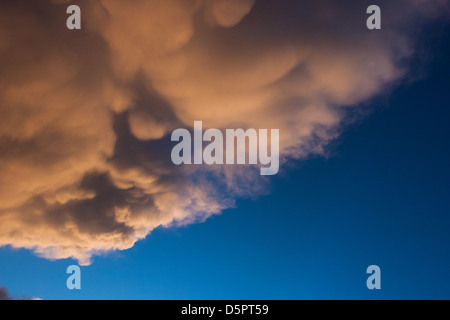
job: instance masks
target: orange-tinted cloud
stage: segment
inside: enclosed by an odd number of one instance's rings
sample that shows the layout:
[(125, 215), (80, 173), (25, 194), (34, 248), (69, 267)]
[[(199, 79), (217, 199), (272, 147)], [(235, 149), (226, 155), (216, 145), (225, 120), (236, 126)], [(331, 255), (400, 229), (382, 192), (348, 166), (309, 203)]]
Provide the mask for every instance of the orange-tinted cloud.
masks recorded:
[(83, 0), (77, 2), (83, 10), (82, 31), (69, 31), (65, 27), (67, 1), (45, 1), (5, 0), (0, 5), (0, 244), (27, 248), (48, 259), (73, 257), (83, 264), (89, 264), (93, 254), (129, 248), (157, 227), (198, 221), (233, 205), (233, 197), (263, 192), (264, 181), (249, 167), (202, 168), (171, 166), (169, 133), (177, 127), (192, 127), (194, 120), (203, 120), (203, 126), (221, 128), (280, 128), (281, 155), (285, 158), (302, 158), (314, 153), (321, 153), (328, 142), (336, 137), (348, 109), (380, 93), (406, 74), (404, 61), (414, 53), (414, 42), (408, 29), (449, 9), (447, 1), (383, 1), (383, 30), (370, 32), (365, 26), (367, 1), (344, 5), (342, 1), (244, 0)]

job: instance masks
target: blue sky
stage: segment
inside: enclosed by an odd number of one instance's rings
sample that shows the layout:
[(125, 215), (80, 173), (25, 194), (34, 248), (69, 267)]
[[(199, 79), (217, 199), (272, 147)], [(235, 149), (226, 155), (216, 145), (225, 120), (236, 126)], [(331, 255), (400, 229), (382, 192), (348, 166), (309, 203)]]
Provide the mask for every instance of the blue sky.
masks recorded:
[[(422, 78), (401, 85), (388, 95), (377, 98), (370, 103), (372, 113), (348, 127), (342, 135), (329, 149), (329, 158), (318, 157), (299, 162), (286, 173), (272, 178), (271, 193), (256, 200), (238, 200), (235, 208), (225, 210), (222, 215), (212, 217), (204, 223), (169, 229), (158, 228), (144, 240), (137, 243), (132, 249), (94, 258), (93, 265), (82, 268), (82, 291), (69, 291), (66, 287), (66, 267), (77, 262), (68, 259), (53, 261), (40, 258), (23, 249), (0, 248), (0, 284), (6, 286), (13, 296), (24, 295), (46, 299), (450, 299), (450, 258), (448, 254), (450, 217), (450, 147), (450, 96), (448, 75), (450, 70), (450, 46), (442, 41), (436, 42), (431, 36), (424, 43), (434, 56), (420, 71)], [(366, 268), (373, 264), (380, 265), (382, 274), (382, 291), (369, 291), (366, 287)], [(450, 38), (450, 30), (446, 28), (440, 39)]]

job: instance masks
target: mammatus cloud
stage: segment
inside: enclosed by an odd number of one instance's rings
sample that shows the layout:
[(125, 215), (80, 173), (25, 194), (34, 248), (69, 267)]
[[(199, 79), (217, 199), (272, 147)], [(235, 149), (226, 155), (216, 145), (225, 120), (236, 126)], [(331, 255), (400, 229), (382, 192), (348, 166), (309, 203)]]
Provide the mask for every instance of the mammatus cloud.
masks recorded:
[(327, 143), (336, 137), (348, 110), (389, 88), (407, 73), (405, 61), (414, 54), (414, 40), (410, 31), (448, 11), (448, 1), (415, 0), (379, 1), (383, 11), (383, 30), (370, 32), (365, 26), (367, 1), (227, 0), (81, 0), (75, 2), (83, 9), (82, 31), (68, 31), (65, 27), (67, 1), (51, 1), (3, 0), (0, 6), (0, 245), (28, 248), (47, 259), (74, 257), (83, 265), (90, 264), (92, 255), (129, 248), (156, 228), (200, 221), (233, 205), (234, 197), (263, 193), (265, 183), (254, 169), (240, 166), (210, 167), (175, 167), (170, 160), (170, 132), (176, 128), (192, 126), (195, 120), (203, 121), (204, 126), (216, 128), (280, 128), (280, 151), (284, 160), (322, 153)]

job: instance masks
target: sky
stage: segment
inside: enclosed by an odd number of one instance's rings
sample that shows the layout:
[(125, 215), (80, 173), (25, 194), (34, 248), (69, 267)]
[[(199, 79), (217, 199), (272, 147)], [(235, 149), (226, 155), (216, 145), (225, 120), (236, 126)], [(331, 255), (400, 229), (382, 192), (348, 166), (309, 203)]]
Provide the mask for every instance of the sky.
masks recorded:
[[(67, 1), (44, 1), (41, 7), (26, 1), (3, 1), (0, 13), (0, 115), (0, 288), (0, 297), (54, 299), (450, 299), (449, 255), (448, 251), (450, 218), (449, 125), (449, 47), (448, 1), (381, 1), (383, 30), (369, 31), (365, 26), (367, 1), (240, 1), (136, 1), (134, 6), (116, 0), (76, 1), (83, 10), (83, 29), (78, 32), (65, 29)], [(280, 128), (281, 170), (275, 177), (260, 177), (257, 168), (247, 166), (177, 167), (170, 162), (170, 132), (177, 128), (192, 128), (194, 120), (202, 120), (208, 128)], [(74, 263), (82, 266), (82, 290), (68, 290), (66, 268)], [(368, 291), (366, 268), (371, 265), (380, 265), (382, 290)]]

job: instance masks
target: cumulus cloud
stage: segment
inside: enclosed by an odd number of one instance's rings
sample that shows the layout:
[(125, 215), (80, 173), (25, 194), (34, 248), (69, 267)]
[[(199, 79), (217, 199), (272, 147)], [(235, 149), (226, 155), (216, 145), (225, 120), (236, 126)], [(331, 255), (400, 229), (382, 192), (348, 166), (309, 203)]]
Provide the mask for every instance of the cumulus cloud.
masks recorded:
[(24, 296), (23, 296), (19, 299), (17, 299), (10, 295), (10, 294), (7, 288), (5, 287), (0, 287), (0, 301), (11, 300), (42, 300), (39, 298), (31, 298)]
[(249, 167), (174, 167), (170, 160), (170, 131), (180, 127), (192, 127), (194, 120), (202, 120), (205, 127), (224, 128), (280, 128), (280, 151), (284, 161), (322, 153), (326, 144), (337, 136), (348, 110), (382, 92), (407, 73), (405, 61), (414, 53), (414, 38), (410, 31), (448, 10), (448, 0), (379, 1), (383, 11), (383, 30), (370, 32), (365, 26), (367, 1), (259, 0), (82, 0), (74, 2), (82, 8), (82, 31), (69, 31), (65, 27), (67, 1), (57, 0), (49, 1), (3, 0), (0, 5), (0, 210), (0, 245), (28, 248), (48, 259), (75, 258), (83, 265), (90, 264), (92, 255), (129, 248), (157, 227), (197, 222), (234, 205), (234, 197), (263, 193), (265, 181)]
[(0, 300), (12, 300), (12, 298), (9, 294), (8, 290), (4, 287), (0, 287)]

